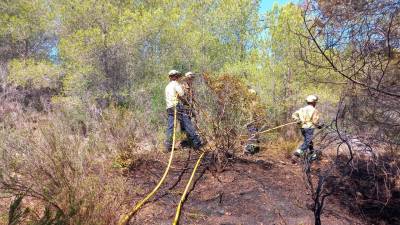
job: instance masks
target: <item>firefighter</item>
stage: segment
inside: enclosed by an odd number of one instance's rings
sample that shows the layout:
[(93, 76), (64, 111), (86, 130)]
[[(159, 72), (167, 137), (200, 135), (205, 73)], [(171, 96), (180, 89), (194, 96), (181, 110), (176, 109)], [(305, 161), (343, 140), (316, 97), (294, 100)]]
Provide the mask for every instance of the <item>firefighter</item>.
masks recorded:
[(182, 83), (185, 93), (185, 100), (184, 105), (185, 107), (188, 111), (190, 117), (193, 117), (194, 115), (194, 103), (195, 105), (194, 93), (193, 82), (195, 78), (195, 73), (188, 71), (190, 72), (185, 73), (185, 75), (183, 81), (183, 85)]
[[(194, 118), (195, 120), (194, 103), (195, 105), (194, 99), (193, 80), (195, 79), (195, 75), (194, 73), (189, 71), (190, 72), (185, 73), (184, 77), (181, 83), (185, 93), (185, 97), (183, 102), (184, 110), (191, 120)], [(186, 134), (186, 138), (182, 141), (181, 140), (180, 145), (182, 148), (193, 147), (193, 144), (189, 137)], [(183, 132), (184, 130), (184, 126), (181, 121), (180, 127)]]
[(307, 106), (303, 107), (296, 111), (292, 114), (292, 118), (297, 121), (300, 127), (301, 133), (304, 139), (303, 143), (293, 154), (294, 156), (299, 157), (305, 155), (303, 154), (309, 152), (311, 159), (315, 159), (318, 157), (314, 151), (313, 140), (314, 132), (315, 128), (321, 129), (324, 126), (319, 121), (320, 116), (319, 111), (315, 108), (318, 101), (318, 97), (314, 95), (310, 95), (306, 97)]
[(250, 99), (250, 122), (246, 125), (248, 133), (248, 139), (246, 145), (244, 149), (244, 154), (254, 154), (260, 151), (258, 129), (259, 129), (259, 125), (258, 123), (260, 122), (257, 113), (257, 107), (259, 103), (257, 97), (258, 99), (257, 93), (255, 90), (249, 87), (248, 90), (248, 95)]
[(169, 84), (165, 87), (165, 95), (167, 114), (168, 115), (167, 124), (165, 147), (165, 151), (172, 151), (172, 138), (174, 130), (174, 111), (176, 107), (177, 113), (177, 119), (181, 125), (188, 138), (193, 144), (193, 149), (197, 150), (201, 148), (203, 144), (193, 125), (191, 120), (189, 116), (184, 108), (183, 104), (185, 97), (184, 87), (178, 82), (182, 76), (180, 72), (176, 70), (171, 70), (168, 74), (170, 80)]

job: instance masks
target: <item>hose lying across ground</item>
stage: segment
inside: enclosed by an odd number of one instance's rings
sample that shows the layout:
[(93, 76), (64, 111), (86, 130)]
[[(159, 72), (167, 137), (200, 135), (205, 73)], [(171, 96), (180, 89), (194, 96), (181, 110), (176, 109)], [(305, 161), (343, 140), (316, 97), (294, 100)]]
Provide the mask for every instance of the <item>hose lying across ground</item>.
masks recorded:
[(193, 169), (193, 171), (188, 182), (182, 195), (176, 211), (176, 214), (173, 222), (172, 225), (177, 225), (179, 221), (180, 214), (182, 205), (186, 198), (186, 196), (190, 187), (197, 169), (205, 154), (205, 152), (202, 152), (197, 161)]
[(133, 209), (128, 213), (122, 216), (118, 224), (121, 225), (127, 225), (133, 216), (147, 201), (150, 198), (156, 193), (163, 183), (171, 167), (172, 162), (173, 158), (175, 145), (176, 139), (176, 135), (177, 115), (177, 109), (175, 106), (174, 113), (174, 125), (173, 134), (172, 147), (167, 167), (166, 168), (162, 177), (156, 186), (147, 196), (137, 203)]
[[(168, 163), (163, 175), (160, 180), (156, 186), (147, 196), (137, 203), (133, 209), (129, 212), (121, 217), (120, 221), (119, 221), (118, 225), (127, 225), (136, 212), (157, 192), (163, 183), (166, 178), (171, 167), (173, 158), (176, 141), (176, 136), (177, 114), (177, 110), (175, 106), (174, 113), (174, 125), (172, 143), (172, 147)], [(194, 176), (204, 156), (205, 156), (205, 152), (202, 152), (197, 161), (194, 167), (188, 182), (182, 195), (179, 203), (177, 207), (175, 216), (172, 225), (176, 225), (179, 223), (180, 213), (184, 202), (188, 193), (190, 187), (191, 187)], [(291, 122), (276, 127), (259, 132), (257, 133), (259, 134), (268, 132), (282, 127), (296, 123), (297, 122)]]

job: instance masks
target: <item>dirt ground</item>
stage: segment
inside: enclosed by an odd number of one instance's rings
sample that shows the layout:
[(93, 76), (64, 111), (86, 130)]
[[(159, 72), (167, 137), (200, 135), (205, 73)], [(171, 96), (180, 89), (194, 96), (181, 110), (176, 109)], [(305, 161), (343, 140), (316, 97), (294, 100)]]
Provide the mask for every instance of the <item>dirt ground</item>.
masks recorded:
[[(314, 224), (313, 212), (310, 210), (311, 196), (307, 191), (302, 176), (302, 166), (293, 163), (283, 155), (275, 157), (268, 155), (268, 150), (252, 156), (240, 156), (229, 162), (223, 171), (218, 173), (211, 165), (211, 156), (207, 155), (196, 173), (194, 186), (189, 193), (181, 212), (180, 224), (207, 225), (310, 225)], [(322, 216), (322, 224), (327, 225), (393, 225), (400, 224), (400, 192), (393, 192), (393, 201), (384, 209), (372, 204), (370, 199), (361, 200), (362, 190), (368, 190), (368, 186), (352, 187), (350, 183), (343, 183), (337, 189), (335, 193), (327, 198)], [(162, 225), (171, 223), (175, 215), (177, 205), (199, 154), (195, 151), (179, 150), (175, 154), (173, 164), (166, 181), (156, 195), (152, 197), (148, 203), (143, 206), (131, 220), (130, 224)], [(162, 175), (167, 164), (169, 154), (153, 151), (146, 157), (142, 157), (136, 161), (132, 167), (124, 172), (129, 187), (128, 199), (123, 203), (127, 206), (132, 207), (153, 189)], [(0, 201), (0, 220), (5, 220), (10, 201)], [(312, 170), (317, 170), (323, 165), (325, 158), (315, 163)], [(116, 212), (116, 216), (126, 212), (128, 208), (121, 209), (121, 211)], [(354, 183), (363, 181), (364, 177), (358, 177)]]
[[(275, 161), (267, 160), (264, 155), (260, 154), (255, 156), (244, 156), (229, 163), (223, 172), (219, 173), (208, 166), (209, 158), (204, 160), (196, 175), (197, 179), (182, 209), (180, 224), (208, 224), (223, 225), (246, 224), (252, 225), (283, 224), (303, 225), (314, 224), (312, 211), (308, 208), (311, 203), (311, 198), (306, 189), (301, 176), (302, 172), (300, 166), (293, 164), (288, 160), (283, 161), (279, 160)], [(139, 211), (131, 221), (131, 224), (153, 224), (162, 225), (171, 223), (175, 214), (175, 210), (197, 157), (196, 153), (185, 151), (179, 151), (166, 182), (156, 196)], [(138, 161), (131, 169), (127, 175), (129, 179), (129, 185), (132, 185), (132, 200), (130, 204), (132, 205), (146, 195), (157, 183), (166, 165), (168, 153), (146, 161)], [(338, 200), (333, 197), (327, 199), (326, 206), (322, 218), (322, 223), (326, 225), (349, 224), (369, 224), (340, 204)]]

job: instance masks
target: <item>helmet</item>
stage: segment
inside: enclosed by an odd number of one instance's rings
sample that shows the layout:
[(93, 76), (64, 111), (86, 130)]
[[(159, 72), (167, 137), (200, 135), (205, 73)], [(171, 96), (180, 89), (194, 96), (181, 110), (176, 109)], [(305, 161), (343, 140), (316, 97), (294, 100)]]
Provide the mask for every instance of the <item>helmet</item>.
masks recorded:
[(254, 89), (250, 88), (249, 90), (248, 88), (249, 93), (252, 95), (257, 95), (257, 93)]
[(188, 78), (194, 78), (195, 76), (196, 75), (192, 72), (190, 71), (186, 73), (185, 72), (185, 77)]
[(181, 73), (179, 71), (175, 70), (170, 70), (168, 74), (168, 76), (181, 75)]
[(314, 103), (318, 101), (318, 97), (315, 95), (309, 95), (308, 97), (307, 95), (306, 102), (309, 103)]

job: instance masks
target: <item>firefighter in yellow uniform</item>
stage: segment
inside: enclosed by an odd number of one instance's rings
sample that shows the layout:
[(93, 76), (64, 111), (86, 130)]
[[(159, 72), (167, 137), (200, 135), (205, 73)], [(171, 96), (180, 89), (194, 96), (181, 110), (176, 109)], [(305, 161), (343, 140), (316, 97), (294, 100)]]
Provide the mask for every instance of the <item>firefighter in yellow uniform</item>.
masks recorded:
[(311, 159), (315, 159), (318, 157), (314, 151), (313, 140), (315, 127), (316, 128), (320, 129), (324, 126), (319, 122), (320, 116), (319, 111), (315, 108), (318, 101), (318, 97), (314, 95), (311, 95), (306, 98), (307, 106), (303, 107), (296, 111), (292, 114), (292, 118), (297, 121), (300, 126), (301, 133), (304, 139), (303, 143), (292, 155), (299, 157), (306, 153), (310, 153)]
[(192, 144), (192, 147), (196, 150), (200, 149), (204, 144), (201, 140), (191, 120), (185, 109), (183, 102), (185, 102), (185, 93), (184, 89), (179, 81), (181, 78), (181, 73), (176, 70), (171, 70), (168, 74), (170, 81), (165, 89), (165, 95), (167, 116), (167, 125), (165, 147), (165, 151), (167, 152), (172, 150), (172, 139), (174, 128), (174, 113), (176, 108), (177, 114), (177, 119), (180, 123), (183, 130)]

